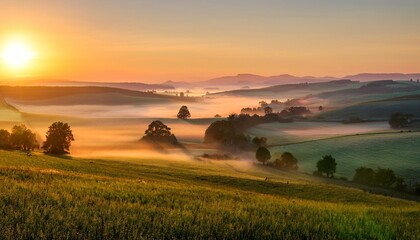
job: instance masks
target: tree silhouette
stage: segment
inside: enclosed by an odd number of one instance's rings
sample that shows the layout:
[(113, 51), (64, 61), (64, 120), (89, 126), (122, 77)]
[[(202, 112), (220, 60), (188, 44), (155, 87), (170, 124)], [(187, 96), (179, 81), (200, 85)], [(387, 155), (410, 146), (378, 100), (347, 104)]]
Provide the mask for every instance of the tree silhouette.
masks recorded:
[(206, 130), (205, 132), (204, 143), (220, 143), (225, 146), (230, 146), (234, 144), (235, 132), (234, 126), (232, 122), (227, 120), (221, 120), (219, 121), (213, 122)]
[(264, 112), (265, 114), (269, 114), (273, 113), (273, 109), (271, 107), (267, 106), (265, 107), (264, 108)]
[(266, 147), (267, 145), (267, 138), (263, 137), (255, 137), (252, 139), (252, 143), (259, 147)]
[(61, 154), (68, 153), (70, 149), (71, 143), (71, 141), (74, 141), (74, 137), (72, 133), (72, 131), (70, 127), (67, 123), (65, 123), (58, 121), (59, 122), (54, 122), (49, 128), (49, 129), (46, 134), (46, 140), (43, 144), (42, 148), (44, 149), (46, 153), (57, 154)]
[(7, 149), (11, 148), (10, 138), (10, 134), (7, 130), (3, 129), (0, 129), (0, 149)]
[(278, 167), (279, 168), (284, 168), (288, 169), (297, 170), (298, 168), (297, 164), (298, 160), (289, 152), (285, 152), (281, 155), (282, 156), (274, 161), (274, 166)]
[(374, 170), (370, 168), (364, 167), (360, 167), (355, 170), (355, 172), (356, 172), (353, 178), (353, 181), (358, 183), (370, 185), (374, 184), (375, 174)]
[(187, 106), (182, 106), (179, 110), (178, 115), (177, 113), (177, 118), (182, 119), (187, 119), (191, 117), (191, 115), (189, 111)]
[(256, 152), (256, 159), (261, 162), (265, 165), (267, 161), (271, 158), (271, 154), (267, 148), (263, 147), (259, 147)]
[(325, 155), (327, 156), (323, 156), (323, 158), (317, 162), (317, 168), (320, 173), (326, 173), (327, 177), (333, 177), (333, 175), (336, 171), (336, 166), (337, 164), (334, 158), (330, 155)]
[(19, 150), (22, 150), (27, 151), (32, 150), (36, 147), (38, 147), (38, 143), (37, 142), (35, 133), (34, 133), (23, 124), (21, 125), (17, 125), (13, 126), (11, 135), (10, 136), (10, 141), (13, 147)]
[(410, 114), (406, 114), (398, 112), (391, 115), (389, 120), (388, 122), (391, 128), (402, 128), (407, 127), (410, 122), (412, 117), (414, 117)]
[(145, 136), (142, 137), (142, 140), (152, 142), (160, 142), (165, 143), (178, 144), (178, 142), (174, 134), (171, 133), (171, 129), (160, 121), (156, 120), (149, 124), (148, 128), (145, 132)]
[(385, 187), (389, 187), (396, 182), (397, 178), (395, 175), (393, 170), (389, 169), (378, 168), (375, 173), (375, 183), (380, 186)]

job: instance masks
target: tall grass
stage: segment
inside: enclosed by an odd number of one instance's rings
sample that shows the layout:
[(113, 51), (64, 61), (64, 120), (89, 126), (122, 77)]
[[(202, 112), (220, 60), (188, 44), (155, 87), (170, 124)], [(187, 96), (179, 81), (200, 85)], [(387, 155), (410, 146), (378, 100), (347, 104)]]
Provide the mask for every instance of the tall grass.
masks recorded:
[(266, 181), (257, 175), (236, 172), (212, 163), (167, 161), (155, 162), (148, 160), (133, 163), (121, 161), (90, 160), (57, 158), (40, 155), (28, 157), (20, 153), (0, 151), (0, 238), (5, 239), (271, 239), (414, 239), (420, 235), (420, 207), (419, 203), (374, 195), (357, 190), (318, 182), (292, 181), (288, 184), (281, 181)]

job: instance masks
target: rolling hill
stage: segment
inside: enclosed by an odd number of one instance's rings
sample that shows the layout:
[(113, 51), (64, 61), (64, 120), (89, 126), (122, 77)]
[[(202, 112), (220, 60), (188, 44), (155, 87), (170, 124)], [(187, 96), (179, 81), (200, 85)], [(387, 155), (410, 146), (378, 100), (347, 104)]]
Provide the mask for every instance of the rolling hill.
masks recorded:
[(10, 86), (0, 86), (0, 95), (5, 99), (20, 102), (29, 102), (33, 105), (81, 105), (88, 104), (109, 105), (132, 104), (146, 104), (172, 102), (189, 102), (194, 101), (194, 98), (169, 96), (146, 92), (142, 92), (117, 88), (101, 87), (56, 87), (34, 86), (18, 86), (14, 87)]
[(335, 80), (333, 81), (324, 82), (316, 83), (309, 83), (289, 84), (279, 85), (268, 87), (256, 89), (246, 89), (227, 91), (213, 94), (216, 95), (228, 95), (233, 96), (256, 97), (260, 97), (276, 99), (278, 98), (303, 97), (307, 95), (320, 93), (322, 92), (357, 88), (361, 86), (367, 84), (359, 82), (347, 80)]
[[(420, 234), (419, 218), (420, 206), (418, 202), (372, 194), (373, 190), (363, 191), (354, 185), (274, 169), (259, 165), (246, 164), (235, 161), (195, 161), (183, 159), (121, 159), (109, 160), (87, 159), (48, 156), (38, 153), (31, 156), (18, 152), (0, 151), (0, 231), (0, 236), (5, 239), (28, 238), (41, 238), (52, 239), (58, 236), (65, 236), (70, 239), (136, 239), (151, 238), (186, 239), (192, 237), (203, 239), (409, 239), (416, 239)], [(399, 196), (404, 194), (392, 193)]]
[(294, 154), (299, 160), (299, 170), (310, 173), (316, 170), (316, 163), (322, 156), (331, 154), (337, 160), (337, 174), (341, 176), (345, 176), (351, 179), (353, 177), (355, 169), (361, 166), (371, 167), (375, 169), (379, 167), (393, 169), (397, 174), (413, 184), (420, 181), (420, 169), (418, 168), (420, 161), (418, 151), (418, 147), (420, 143), (420, 132), (393, 132), (389, 133), (377, 133), (342, 136), (311, 141), (298, 142), (270, 148), (274, 152), (279, 151), (281, 152), (288, 151)]

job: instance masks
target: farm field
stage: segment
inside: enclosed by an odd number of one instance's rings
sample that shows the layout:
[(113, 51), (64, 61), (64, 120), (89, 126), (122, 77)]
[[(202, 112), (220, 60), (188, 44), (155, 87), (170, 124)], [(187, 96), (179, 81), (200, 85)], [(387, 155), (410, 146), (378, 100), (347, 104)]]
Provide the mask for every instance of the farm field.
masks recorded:
[(298, 143), (270, 148), (273, 152), (281, 152), (288, 151), (293, 153), (299, 161), (299, 170), (305, 172), (312, 173), (316, 168), (316, 163), (322, 156), (331, 154), (337, 160), (337, 175), (352, 178), (354, 174), (354, 170), (361, 166), (371, 167), (375, 169), (379, 167), (393, 169), (395, 173), (413, 184), (420, 181), (420, 171), (419, 167), (420, 161), (420, 156), (418, 151), (418, 147), (420, 143), (420, 132), (395, 132), (391, 133), (377, 133), (338, 137)]
[(328, 138), (346, 135), (353, 135), (358, 134), (391, 131), (387, 122), (369, 122), (353, 124), (344, 124), (339, 122), (301, 121), (300, 122), (296, 121), (291, 123), (272, 123), (262, 124), (252, 128), (245, 133), (253, 137), (253, 136), (266, 137), (269, 145), (277, 145), (293, 143)]
[(303, 238), (320, 239), (392, 239), (396, 238), (415, 239), (419, 234), (420, 204), (415, 202), (371, 194), (358, 189), (331, 184), (324, 180), (297, 173), (285, 172), (250, 163), (235, 161), (193, 161), (182, 157), (170, 160), (163, 158), (125, 158), (102, 160), (52, 157), (37, 153), (30, 157), (20, 152), (0, 151), (0, 230), (3, 238), (56, 238), (63, 235), (70, 239), (103, 238), (146, 239), (153, 238), (190, 238), (232, 239), (247, 238), (270, 239), (274, 238), (289, 239)]

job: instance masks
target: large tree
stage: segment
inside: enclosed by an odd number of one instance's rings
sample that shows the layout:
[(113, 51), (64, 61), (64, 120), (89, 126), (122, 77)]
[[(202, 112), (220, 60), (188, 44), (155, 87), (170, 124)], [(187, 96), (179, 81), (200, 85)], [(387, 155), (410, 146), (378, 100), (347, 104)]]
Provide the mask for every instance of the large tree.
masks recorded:
[(71, 141), (74, 141), (74, 137), (72, 133), (72, 131), (70, 127), (67, 123), (65, 123), (58, 121), (60, 122), (54, 122), (49, 128), (49, 129), (46, 134), (46, 140), (43, 144), (42, 148), (48, 153), (55, 154), (61, 154), (68, 153), (70, 149), (71, 143)]
[(10, 135), (10, 141), (13, 147), (19, 150), (22, 150), (27, 151), (32, 150), (36, 147), (39, 147), (36, 138), (36, 134), (34, 133), (23, 124), (19, 125), (17, 125), (13, 126), (12, 131)]
[(234, 144), (234, 140), (236, 135), (235, 129), (232, 121), (225, 120), (221, 120), (219, 121), (213, 122), (206, 130), (205, 132), (204, 143), (219, 143), (223, 145), (224, 146), (230, 146)]
[(328, 176), (326, 177), (333, 177), (333, 175), (336, 171), (336, 166), (337, 164), (334, 158), (330, 155), (325, 155), (327, 156), (323, 156), (322, 159), (317, 162), (317, 168), (320, 173), (324, 173)]
[(183, 105), (185, 106), (182, 106), (179, 110), (178, 115), (177, 113), (177, 118), (182, 119), (187, 119), (191, 117), (191, 115), (189, 111), (187, 106)]
[(267, 148), (263, 147), (259, 147), (256, 152), (256, 159), (261, 162), (265, 165), (267, 161), (271, 158), (271, 154), (269, 150)]
[(156, 120), (149, 124), (148, 128), (145, 132), (145, 134), (142, 138), (141, 140), (152, 142), (159, 142), (166, 143), (177, 144), (178, 142), (174, 134), (171, 133), (171, 129), (160, 121)]

